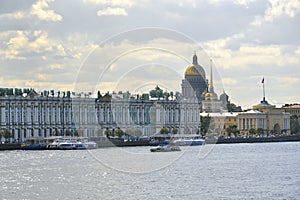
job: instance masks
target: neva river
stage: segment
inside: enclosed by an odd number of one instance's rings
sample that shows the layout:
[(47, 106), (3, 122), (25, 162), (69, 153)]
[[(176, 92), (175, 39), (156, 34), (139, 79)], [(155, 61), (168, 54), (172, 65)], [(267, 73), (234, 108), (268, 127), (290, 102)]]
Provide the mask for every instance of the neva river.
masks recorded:
[(0, 199), (129, 199), (300, 199), (300, 142), (286, 143), (238, 144), (209, 145), (190, 147), (182, 147), (182, 152), (172, 152), (150, 153), (149, 147), (137, 147), (107, 148), (84, 151), (4, 151), (0, 152)]

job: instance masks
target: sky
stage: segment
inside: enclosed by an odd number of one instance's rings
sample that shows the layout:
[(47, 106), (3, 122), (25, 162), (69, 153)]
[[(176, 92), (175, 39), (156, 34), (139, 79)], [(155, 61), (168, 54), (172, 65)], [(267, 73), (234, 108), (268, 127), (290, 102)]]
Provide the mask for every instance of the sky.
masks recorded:
[(167, 91), (181, 91), (181, 84), (185, 70), (192, 62), (192, 57), (196, 51), (199, 64), (205, 69), (207, 79), (210, 74), (210, 59), (212, 59), (213, 73), (215, 90), (219, 95), (224, 91), (229, 95), (230, 101), (247, 109), (262, 101), (262, 78), (264, 78), (267, 101), (279, 107), (286, 103), (300, 103), (299, 90), (300, 84), (300, 1), (296, 0), (162, 0), (111, 0), (0, 0), (0, 88), (34, 88), (38, 91), (49, 90), (84, 92), (130, 91), (132, 93), (141, 93), (149, 91), (158, 85)]

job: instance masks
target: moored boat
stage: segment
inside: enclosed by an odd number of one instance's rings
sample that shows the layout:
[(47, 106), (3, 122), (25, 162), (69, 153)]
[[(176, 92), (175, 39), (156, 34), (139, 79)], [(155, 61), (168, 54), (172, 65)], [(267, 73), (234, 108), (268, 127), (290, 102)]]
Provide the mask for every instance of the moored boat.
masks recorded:
[(65, 141), (60, 143), (59, 142), (58, 149), (63, 150), (76, 150), (76, 142), (69, 141)]
[(45, 150), (47, 146), (44, 138), (40, 138), (36, 137), (37, 138), (27, 138), (25, 142), (26, 143), (21, 144), (21, 150)]
[(179, 146), (196, 146), (205, 145), (205, 141), (206, 140), (202, 139), (198, 138), (200, 139), (178, 139), (173, 141), (172, 143)]
[(174, 135), (166, 134), (160, 134), (152, 137), (152, 139), (149, 143), (150, 146), (162, 146), (169, 145), (186, 146), (194, 146), (205, 145), (205, 141), (200, 135), (190, 134), (172, 134)]
[(48, 141), (50, 141), (48, 145), (47, 144), (47, 149), (52, 150), (78, 150), (89, 149), (93, 149), (97, 148), (97, 143), (93, 141), (88, 141), (88, 139), (87, 138), (79, 137), (54, 137), (53, 140), (49, 139)]

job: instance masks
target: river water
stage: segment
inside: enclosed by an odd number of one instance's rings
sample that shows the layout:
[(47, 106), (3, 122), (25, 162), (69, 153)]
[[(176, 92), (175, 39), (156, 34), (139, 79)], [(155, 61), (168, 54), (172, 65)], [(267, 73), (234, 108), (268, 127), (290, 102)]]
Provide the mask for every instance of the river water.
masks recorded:
[(238, 144), (224, 144), (187, 147), (183, 147), (181, 152), (162, 152), (150, 153), (149, 147), (117, 147), (77, 151), (0, 151), (0, 199), (130, 199), (300, 199), (300, 142), (287, 142), (285, 143)]

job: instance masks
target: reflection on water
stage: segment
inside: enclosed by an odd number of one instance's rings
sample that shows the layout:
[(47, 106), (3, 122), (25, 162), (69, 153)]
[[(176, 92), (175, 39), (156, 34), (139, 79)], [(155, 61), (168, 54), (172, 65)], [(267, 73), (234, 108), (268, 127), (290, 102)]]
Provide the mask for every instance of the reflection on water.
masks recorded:
[(300, 142), (289, 143), (239, 144), (211, 145), (188, 147), (183, 147), (181, 152), (170, 152), (150, 153), (149, 147), (108, 148), (85, 151), (6, 151), (0, 152), (0, 179), (1, 189), (0, 196), (4, 199), (139, 199), (251, 199), (298, 199), (300, 195), (299, 187), (300, 183)]

